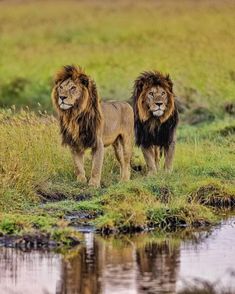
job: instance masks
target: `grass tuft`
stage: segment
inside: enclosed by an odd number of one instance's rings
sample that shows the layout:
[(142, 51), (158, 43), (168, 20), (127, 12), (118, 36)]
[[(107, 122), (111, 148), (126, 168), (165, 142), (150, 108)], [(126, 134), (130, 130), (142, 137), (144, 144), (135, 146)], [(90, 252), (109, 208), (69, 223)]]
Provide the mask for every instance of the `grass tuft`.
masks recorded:
[(202, 186), (194, 192), (191, 194), (190, 199), (191, 201), (195, 201), (204, 205), (208, 206), (212, 206), (222, 208), (233, 208), (235, 205), (235, 191), (234, 189), (230, 189), (230, 191), (225, 187), (221, 185), (215, 184), (207, 184), (209, 185)]

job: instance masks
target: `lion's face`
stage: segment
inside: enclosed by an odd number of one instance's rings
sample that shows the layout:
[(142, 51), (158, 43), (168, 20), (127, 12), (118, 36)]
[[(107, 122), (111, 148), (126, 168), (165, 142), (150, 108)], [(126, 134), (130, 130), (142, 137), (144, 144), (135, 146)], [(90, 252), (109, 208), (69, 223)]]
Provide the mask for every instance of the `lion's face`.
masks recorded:
[(143, 72), (136, 80), (134, 85), (134, 89), (132, 99), (133, 99), (134, 107), (135, 119), (145, 122), (149, 120), (153, 122), (153, 126), (157, 123), (162, 123), (166, 121), (172, 114), (174, 110), (174, 101), (173, 84), (169, 76), (170, 75), (164, 75), (157, 71)]
[(52, 92), (52, 100), (55, 107), (60, 116), (75, 115), (79, 115), (85, 111), (91, 103), (92, 96), (96, 97), (98, 92), (94, 92), (95, 87), (93, 81), (84, 73), (80, 67), (70, 66), (65, 66), (56, 73), (54, 80), (54, 86)]
[(75, 84), (75, 82), (70, 78), (62, 82), (57, 86), (57, 90), (58, 104), (59, 108), (64, 109), (62, 110), (67, 110), (71, 108), (78, 103), (81, 97), (83, 92), (83, 88), (79, 84)]
[(160, 116), (164, 115), (165, 111), (167, 108), (168, 100), (168, 96), (166, 90), (160, 86), (155, 86), (157, 87), (150, 87), (145, 93), (145, 98), (143, 99), (143, 103), (146, 103), (147, 108), (148, 108), (152, 115), (156, 117), (162, 117)]

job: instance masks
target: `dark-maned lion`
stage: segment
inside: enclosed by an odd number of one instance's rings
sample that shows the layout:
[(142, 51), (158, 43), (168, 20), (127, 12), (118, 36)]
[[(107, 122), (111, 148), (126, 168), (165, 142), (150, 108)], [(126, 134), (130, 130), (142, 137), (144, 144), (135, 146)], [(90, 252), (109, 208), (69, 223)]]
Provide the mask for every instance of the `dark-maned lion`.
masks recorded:
[(161, 151), (164, 151), (165, 159), (164, 168), (171, 171), (176, 139), (176, 130), (178, 122), (178, 113), (174, 98), (173, 88), (173, 84), (169, 76), (170, 75), (164, 75), (157, 71), (143, 72), (135, 81), (132, 98), (134, 107), (135, 132), (136, 144), (141, 147), (147, 166), (149, 175), (155, 173), (159, 166)]
[(116, 156), (120, 164), (121, 176), (122, 181), (130, 179), (130, 161), (132, 153), (133, 142), (134, 118), (133, 111), (130, 105), (124, 102), (113, 102), (101, 103), (97, 91), (94, 81), (82, 71), (81, 67), (71, 66), (65, 66), (55, 75), (55, 84), (52, 93), (52, 98), (54, 106), (59, 116), (60, 126), (63, 144), (68, 145), (72, 152), (76, 168), (77, 179), (82, 182), (86, 181), (84, 166), (83, 162), (84, 152), (87, 148), (92, 148), (92, 169), (89, 184), (96, 187), (100, 186), (101, 175), (104, 152), (104, 146), (113, 145)]

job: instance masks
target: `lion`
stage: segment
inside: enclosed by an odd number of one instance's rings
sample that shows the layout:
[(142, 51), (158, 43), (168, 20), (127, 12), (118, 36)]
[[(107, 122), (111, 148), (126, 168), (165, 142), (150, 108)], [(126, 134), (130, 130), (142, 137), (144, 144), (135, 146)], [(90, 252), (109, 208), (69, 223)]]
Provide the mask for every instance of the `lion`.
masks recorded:
[(165, 162), (164, 163), (164, 169), (167, 171), (171, 171), (175, 148), (176, 138), (176, 131), (179, 119), (178, 111), (175, 102), (173, 90), (173, 83), (169, 75), (164, 75), (156, 70), (142, 73), (135, 81), (132, 97), (134, 112), (134, 123), (136, 144), (141, 147), (147, 165), (148, 173), (149, 175), (155, 174), (159, 167), (159, 163), (161, 155), (164, 151)]
[(78, 182), (87, 182), (83, 162), (85, 149), (91, 148), (92, 152), (92, 163), (91, 176), (89, 182), (89, 186), (100, 187), (101, 174), (104, 154), (104, 148), (112, 144), (117, 159), (120, 164), (120, 168), (121, 180), (129, 180), (130, 176), (130, 162), (132, 153), (134, 132), (134, 115), (132, 107), (127, 102), (101, 102), (98, 95), (95, 82), (78, 66), (68, 65), (59, 70), (55, 76), (52, 94), (53, 105), (58, 113), (62, 138), (62, 144), (69, 146), (74, 160), (77, 178)]

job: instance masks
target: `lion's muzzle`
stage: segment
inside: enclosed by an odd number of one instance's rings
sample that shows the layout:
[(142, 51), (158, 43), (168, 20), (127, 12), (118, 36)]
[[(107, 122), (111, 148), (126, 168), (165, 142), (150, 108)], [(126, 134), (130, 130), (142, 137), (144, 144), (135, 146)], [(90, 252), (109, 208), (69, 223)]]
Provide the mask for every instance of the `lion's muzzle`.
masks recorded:
[(73, 106), (70, 104), (68, 104), (63, 101), (68, 97), (62, 96), (60, 96), (58, 100), (58, 104), (61, 109), (66, 110), (71, 108)]
[(153, 115), (159, 117), (163, 115), (165, 110), (165, 106), (163, 102), (156, 102), (154, 106), (151, 110)]

